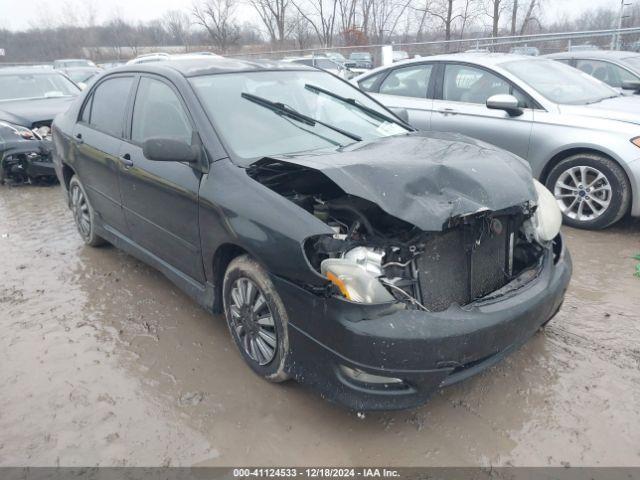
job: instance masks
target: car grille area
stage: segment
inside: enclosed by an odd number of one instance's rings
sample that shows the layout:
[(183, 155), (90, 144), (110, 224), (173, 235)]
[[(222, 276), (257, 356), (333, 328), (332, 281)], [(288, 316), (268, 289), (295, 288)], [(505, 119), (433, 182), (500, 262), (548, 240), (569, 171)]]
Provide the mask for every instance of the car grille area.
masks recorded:
[(465, 305), (502, 287), (510, 280), (511, 260), (513, 245), (512, 239), (513, 223), (508, 217), (483, 217), (467, 225), (462, 225), (433, 236), (426, 241), (423, 252), (416, 261), (417, 276), (421, 299), (421, 303), (431, 311), (444, 311), (452, 304)]

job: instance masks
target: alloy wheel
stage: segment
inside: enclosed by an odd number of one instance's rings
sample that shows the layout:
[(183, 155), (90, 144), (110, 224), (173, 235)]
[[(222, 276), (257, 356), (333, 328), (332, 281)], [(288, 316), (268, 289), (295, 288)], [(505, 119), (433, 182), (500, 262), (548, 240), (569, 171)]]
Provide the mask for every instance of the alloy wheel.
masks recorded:
[(590, 166), (574, 166), (561, 173), (554, 186), (554, 195), (562, 212), (569, 218), (579, 221), (589, 221), (600, 217), (610, 206), (612, 194), (611, 186), (607, 177), (599, 170)]
[(71, 192), (71, 204), (72, 210), (77, 227), (80, 233), (84, 238), (88, 238), (91, 233), (91, 223), (89, 211), (89, 207), (83, 192), (79, 185), (73, 185)]
[(234, 282), (230, 290), (231, 300), (229, 307), (232, 328), (246, 354), (253, 360), (263, 367), (272, 361), (276, 355), (278, 346), (277, 333), (273, 316), (267, 303), (264, 295), (253, 281), (245, 277), (241, 277)]

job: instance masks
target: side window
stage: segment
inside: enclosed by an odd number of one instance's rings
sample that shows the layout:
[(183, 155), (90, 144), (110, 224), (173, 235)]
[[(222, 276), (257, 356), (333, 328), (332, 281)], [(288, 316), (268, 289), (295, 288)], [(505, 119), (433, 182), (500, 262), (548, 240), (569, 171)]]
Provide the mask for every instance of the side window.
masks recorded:
[(386, 72), (381, 72), (377, 74), (375, 74), (366, 78), (359, 82), (359, 88), (364, 91), (371, 92), (374, 86), (380, 77), (381, 78), (384, 74)]
[(483, 69), (462, 65), (446, 65), (445, 69), (443, 89), (443, 100), (461, 102), (481, 104), (485, 104), (487, 99), (492, 96), (498, 94), (512, 94), (511, 85), (506, 81), (495, 75)]
[(314, 66), (314, 64), (313, 59), (299, 59), (301, 60), (296, 60), (295, 63), (297, 63), (309, 66)]
[(638, 81), (638, 78), (627, 71), (611, 63), (602, 61), (592, 60), (578, 60), (576, 66), (584, 72), (613, 87), (621, 87), (623, 82), (632, 81)]
[(433, 65), (418, 65), (407, 67), (394, 69), (385, 79), (380, 86), (379, 93), (390, 95), (421, 98), (426, 98), (427, 90), (431, 73), (433, 68)]
[(101, 131), (117, 137), (122, 137), (125, 113), (130, 91), (133, 81), (133, 77), (117, 77), (105, 81), (98, 86), (93, 93), (91, 103), (90, 125)]
[(178, 139), (190, 144), (192, 136), (192, 130), (186, 114), (175, 92), (166, 84), (160, 81), (142, 77), (140, 82), (134, 106), (131, 138), (136, 143), (141, 144), (149, 138), (157, 137)]

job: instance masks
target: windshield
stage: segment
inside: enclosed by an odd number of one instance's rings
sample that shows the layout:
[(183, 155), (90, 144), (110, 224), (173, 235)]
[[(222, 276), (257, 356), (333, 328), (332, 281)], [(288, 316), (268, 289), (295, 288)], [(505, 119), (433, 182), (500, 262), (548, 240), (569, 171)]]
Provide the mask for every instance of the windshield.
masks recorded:
[(603, 83), (584, 73), (574, 68), (553, 60), (520, 60), (501, 64), (504, 69), (516, 76), (550, 101), (561, 104), (583, 105), (600, 101), (618, 95), (616, 91)]
[(76, 96), (79, 92), (78, 88), (70, 81), (62, 75), (55, 73), (50, 74), (14, 74), (0, 75), (0, 101), (4, 101), (24, 99), (33, 99), (59, 97)]
[(640, 56), (634, 56), (632, 57), (627, 57), (623, 59), (622, 59), (624, 63), (629, 65), (634, 70), (640, 72)]
[[(320, 123), (321, 122), (367, 140), (408, 133), (408, 129), (354, 106), (304, 86), (311, 85), (351, 99), (385, 116), (390, 116), (389, 112), (350, 85), (324, 72), (318, 71), (271, 71), (263, 72), (219, 74), (196, 77), (190, 80), (199, 97), (227, 147), (237, 156), (246, 159), (260, 158), (273, 155), (290, 154), (322, 149), (336, 149), (351, 144), (354, 140)], [(295, 119), (291, 116), (279, 115), (271, 109), (242, 97), (242, 93), (253, 95), (272, 102), (278, 102), (299, 113), (320, 121), (312, 125)]]

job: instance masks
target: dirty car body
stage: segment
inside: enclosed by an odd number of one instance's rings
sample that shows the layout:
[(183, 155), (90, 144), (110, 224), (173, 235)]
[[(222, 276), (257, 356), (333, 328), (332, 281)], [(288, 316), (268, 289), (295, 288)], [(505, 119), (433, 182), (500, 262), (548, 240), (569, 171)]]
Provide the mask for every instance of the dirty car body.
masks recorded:
[(51, 155), (52, 146), (51, 141), (50, 128), (54, 117), (68, 108), (71, 101), (80, 91), (75, 85), (60, 73), (49, 71), (35, 71), (31, 69), (18, 69), (8, 68), (0, 70), (0, 183), (7, 181), (18, 183), (41, 181), (55, 181), (56, 177)]
[[(125, 67), (111, 71), (92, 86), (54, 126), (55, 163), (59, 179), (68, 190), (72, 210), (85, 193), (91, 216), (76, 215), (82, 237), (94, 244), (97, 235), (154, 266), (210, 311), (225, 313), (233, 337), (245, 361), (264, 378), (278, 381), (291, 377), (318, 390), (323, 397), (357, 410), (406, 408), (423, 403), (435, 390), (483, 370), (523, 343), (559, 310), (571, 273), (571, 262), (559, 232), (559, 212), (550, 193), (533, 181), (527, 162), (503, 150), (460, 135), (415, 132), (374, 100), (330, 74), (299, 65), (240, 61), (219, 58)], [(88, 104), (100, 111), (101, 86), (105, 87), (125, 87), (121, 129), (101, 135), (85, 112)], [(142, 133), (147, 126), (134, 112), (150, 111), (149, 122), (161, 117), (160, 97), (184, 113), (185, 124), (158, 123), (146, 139)], [(169, 161), (172, 154), (156, 146), (170, 146), (181, 161)], [(184, 138), (180, 147), (157, 136)], [(159, 89), (147, 104), (144, 99), (152, 87)], [(253, 315), (266, 304), (271, 315)], [(254, 269), (266, 274), (252, 283)], [(235, 265), (242, 274), (237, 280), (232, 274)]]

